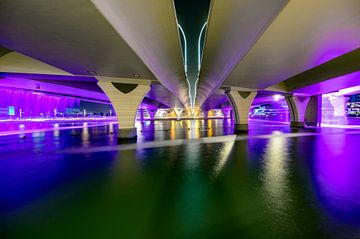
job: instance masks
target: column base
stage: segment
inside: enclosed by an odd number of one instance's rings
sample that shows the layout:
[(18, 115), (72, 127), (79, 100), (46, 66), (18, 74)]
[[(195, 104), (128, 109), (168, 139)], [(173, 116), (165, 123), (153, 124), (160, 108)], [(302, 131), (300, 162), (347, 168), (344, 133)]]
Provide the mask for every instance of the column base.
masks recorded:
[(136, 127), (132, 128), (127, 128), (119, 129), (118, 132), (118, 139), (123, 140), (132, 139), (137, 138), (137, 131)]
[(235, 134), (237, 132), (247, 132), (248, 130), (248, 124), (235, 124), (234, 126), (234, 130)]
[(305, 123), (303, 122), (290, 122), (290, 127), (300, 128), (304, 128), (305, 127)]
[(321, 125), (317, 122), (306, 122), (306, 125), (309, 126), (315, 127), (319, 127)]

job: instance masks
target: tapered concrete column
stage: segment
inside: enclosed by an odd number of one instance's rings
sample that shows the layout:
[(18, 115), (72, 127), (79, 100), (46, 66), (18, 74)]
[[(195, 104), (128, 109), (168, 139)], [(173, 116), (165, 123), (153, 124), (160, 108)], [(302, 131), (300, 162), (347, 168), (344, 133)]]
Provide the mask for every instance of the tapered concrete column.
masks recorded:
[(118, 122), (118, 130), (119, 128), (118, 137), (120, 139), (128, 139), (137, 137), (137, 133), (135, 125), (135, 121), (138, 108), (143, 99), (150, 89), (150, 81), (145, 80), (123, 79), (104, 77), (97, 77), (99, 86), (105, 93), (111, 102), (116, 114)]
[(222, 112), (225, 119), (231, 118), (231, 109), (229, 108), (222, 108)]
[(203, 112), (204, 118), (206, 121), (208, 118), (209, 111), (208, 110), (204, 110)]
[(249, 111), (253, 101), (257, 93), (257, 92), (230, 90), (224, 91), (227, 95), (234, 111), (235, 121), (234, 132), (248, 131), (248, 121)]
[(140, 109), (138, 110), (139, 114), (139, 117), (140, 121), (144, 121), (144, 117), (145, 109)]
[(322, 116), (322, 95), (314, 95), (316, 96), (311, 96), (305, 112), (305, 121), (306, 125), (313, 126), (321, 126)]
[(332, 96), (334, 97), (330, 97), (329, 100), (334, 109), (334, 116), (337, 117), (344, 117), (346, 114), (346, 105), (349, 99), (349, 97), (341, 96)]
[(183, 112), (183, 109), (178, 108), (174, 108), (175, 114), (176, 112), (177, 120), (181, 120), (181, 116)]
[(306, 96), (299, 96), (293, 95), (295, 96), (289, 96), (285, 98), (289, 108), (290, 114), (290, 126), (293, 127), (303, 128), (305, 125), (304, 121), (305, 119), (305, 114), (308, 103), (310, 99), (310, 97)]
[(155, 116), (157, 112), (158, 108), (147, 108), (147, 111), (150, 117), (150, 120), (153, 121), (155, 120)]

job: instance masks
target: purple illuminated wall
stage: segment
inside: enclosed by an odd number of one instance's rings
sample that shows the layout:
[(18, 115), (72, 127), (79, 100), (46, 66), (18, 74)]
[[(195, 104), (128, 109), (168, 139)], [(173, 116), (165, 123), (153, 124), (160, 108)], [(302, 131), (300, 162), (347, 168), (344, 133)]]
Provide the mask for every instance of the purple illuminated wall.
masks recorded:
[(339, 95), (341, 96), (331, 95), (323, 95), (322, 102), (322, 123), (332, 125), (360, 125), (360, 97), (359, 93), (354, 95), (345, 96)]
[(73, 109), (79, 108), (80, 104), (80, 100), (74, 98), (62, 96), (49, 95), (44, 93), (31, 91), (27, 91), (14, 89), (0, 88), (0, 118), (10, 118), (9, 111), (9, 107), (13, 107), (13, 111), (14, 115), (11, 117), (20, 117), (20, 112), (22, 118), (37, 117), (52, 117), (56, 115), (59, 116), (66, 114), (70, 114)]
[(282, 122), (289, 122), (290, 120), (290, 115), (287, 103), (284, 99), (280, 99), (279, 101), (270, 102), (251, 106), (249, 114), (249, 119), (253, 119), (266, 120)]

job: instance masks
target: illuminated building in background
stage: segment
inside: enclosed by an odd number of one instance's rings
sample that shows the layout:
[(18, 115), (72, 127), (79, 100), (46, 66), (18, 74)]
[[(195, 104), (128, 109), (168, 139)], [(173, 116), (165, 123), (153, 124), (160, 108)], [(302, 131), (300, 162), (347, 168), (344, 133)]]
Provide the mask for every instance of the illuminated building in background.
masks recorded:
[(249, 115), (249, 119), (269, 120), (274, 121), (285, 122), (289, 122), (290, 118), (288, 106), (286, 102), (283, 98), (279, 98), (273, 102), (264, 103), (259, 105), (253, 105), (250, 109)]
[(360, 94), (358, 94), (350, 96), (350, 98), (347, 104), (347, 116), (350, 117), (360, 118)]
[(339, 125), (360, 125), (360, 94), (347, 95), (325, 94), (322, 98), (322, 123), (326, 124)]

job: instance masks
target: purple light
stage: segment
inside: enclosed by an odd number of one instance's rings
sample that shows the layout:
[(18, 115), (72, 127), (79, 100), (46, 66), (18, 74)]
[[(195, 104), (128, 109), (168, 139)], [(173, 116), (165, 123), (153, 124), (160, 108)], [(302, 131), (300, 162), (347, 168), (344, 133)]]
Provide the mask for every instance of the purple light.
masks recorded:
[(73, 129), (77, 129), (89, 127), (100, 126), (111, 124), (117, 124), (117, 121), (111, 120), (110, 119), (102, 121), (98, 121), (98, 119), (92, 121), (88, 119), (82, 119), (80, 120), (68, 122), (70, 121), (68, 120), (61, 122), (55, 123), (51, 121), (42, 122), (34, 121), (29, 120), (25, 122), (21, 121), (20, 123), (15, 120), (10, 120), (5, 123), (0, 123), (0, 136), (16, 135), (21, 134), (50, 131), (56, 130)]
[(283, 96), (277, 94), (273, 96), (275, 102), (276, 101), (280, 101), (278, 100), (283, 99)]
[[(358, 112), (355, 110), (360, 110), (359, 107), (360, 104), (359, 97), (356, 95), (360, 93), (360, 86), (348, 88), (338, 90), (337, 92), (322, 95), (322, 125), (329, 127), (331, 126), (344, 127), (360, 125), (360, 119), (358, 114), (350, 114), (353, 112)], [(352, 102), (349, 102), (350, 98), (353, 98)]]
[[(69, 97), (50, 95), (42, 93), (22, 90), (0, 88), (1, 101), (0, 102), (0, 109), (8, 109), (10, 106), (14, 111), (13, 117), (25, 117), (23, 118), (32, 117), (53, 117), (55, 112), (61, 112), (65, 115), (69, 109), (79, 108), (81, 100)], [(0, 110), (0, 118), (9, 118), (8, 110)]]
[(249, 120), (264, 120), (278, 122), (289, 122), (290, 120), (290, 114), (288, 106), (283, 96), (281, 95), (275, 95), (273, 96), (264, 98), (267, 100), (273, 100), (271, 101), (263, 101), (262, 103), (261, 99), (257, 99), (256, 102), (258, 103), (253, 104), (250, 109), (249, 116)]
[(337, 219), (360, 223), (360, 191), (358, 190), (360, 185), (360, 174), (359, 176), (360, 165), (358, 162), (358, 158), (357, 151), (354, 149), (359, 145), (355, 138), (351, 135), (345, 133), (343, 134), (338, 134), (331, 137), (319, 137), (316, 143), (316, 159), (314, 162), (314, 182), (318, 196), (322, 204), (327, 210), (331, 214)]

